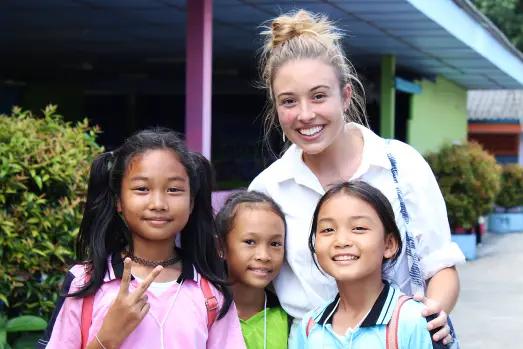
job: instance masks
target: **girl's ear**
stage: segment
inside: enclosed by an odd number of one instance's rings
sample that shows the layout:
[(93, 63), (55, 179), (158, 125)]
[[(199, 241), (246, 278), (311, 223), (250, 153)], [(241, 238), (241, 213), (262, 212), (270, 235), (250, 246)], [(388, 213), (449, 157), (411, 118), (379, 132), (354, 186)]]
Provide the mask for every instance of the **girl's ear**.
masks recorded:
[(394, 235), (390, 233), (385, 235), (385, 241), (384, 258), (386, 259), (390, 259), (394, 257), (398, 252), (398, 248), (399, 246), (398, 242), (394, 236)]

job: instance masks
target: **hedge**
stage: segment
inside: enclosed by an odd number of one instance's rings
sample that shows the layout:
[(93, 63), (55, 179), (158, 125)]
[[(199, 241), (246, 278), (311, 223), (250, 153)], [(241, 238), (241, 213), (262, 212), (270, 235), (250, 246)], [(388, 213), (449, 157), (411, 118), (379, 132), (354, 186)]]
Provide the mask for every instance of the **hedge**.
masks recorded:
[(78, 231), (86, 189), (90, 163), (103, 149), (95, 141), (99, 131), (97, 127), (90, 127), (87, 119), (72, 125), (56, 113), (56, 106), (48, 106), (39, 117), (15, 107), (10, 115), (0, 115), (0, 301), (4, 303), (4, 311), (10, 316), (22, 314), (33, 314), (48, 318), (58, 295), (63, 276), (74, 256), (74, 241)]

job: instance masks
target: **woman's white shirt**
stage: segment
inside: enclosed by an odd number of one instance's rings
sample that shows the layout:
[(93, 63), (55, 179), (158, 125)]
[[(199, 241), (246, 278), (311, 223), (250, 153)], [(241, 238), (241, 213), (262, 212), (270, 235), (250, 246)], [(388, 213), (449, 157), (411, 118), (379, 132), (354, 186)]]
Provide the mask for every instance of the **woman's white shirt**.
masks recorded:
[[(387, 155), (389, 151), (396, 158), (400, 185), (410, 218), (409, 231), (416, 240), (416, 245), (424, 278), (428, 279), (441, 269), (465, 262), (463, 254), (457, 245), (450, 241), (450, 232), (445, 204), (436, 180), (429, 166), (420, 154), (409, 145), (395, 140), (388, 142), (363, 126), (352, 123), (347, 126), (357, 128), (362, 134), (364, 143), (361, 163), (351, 180), (363, 180), (381, 190), (391, 203), (395, 213), (396, 220), (404, 241), (405, 227), (400, 211), (400, 206), (391, 172), (391, 165)], [(255, 178), (248, 189), (266, 193), (279, 204), (285, 214), (287, 225), (286, 248), (286, 260), (274, 284), (279, 300), (286, 312), (295, 318), (301, 319), (306, 312), (325, 303), (336, 296), (337, 288), (333, 278), (320, 272), (314, 263), (308, 247), (312, 216), (317, 203), (325, 191), (317, 178), (302, 160), (302, 150), (292, 144), (281, 158), (272, 164)], [(395, 265), (388, 271), (386, 278), (398, 285), (404, 293), (411, 294), (407, 258), (404, 247)]]

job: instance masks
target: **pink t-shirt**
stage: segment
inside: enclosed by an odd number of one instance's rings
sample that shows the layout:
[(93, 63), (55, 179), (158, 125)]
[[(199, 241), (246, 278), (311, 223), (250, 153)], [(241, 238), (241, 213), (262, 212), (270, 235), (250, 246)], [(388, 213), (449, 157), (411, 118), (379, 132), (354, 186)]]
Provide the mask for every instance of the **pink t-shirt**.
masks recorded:
[[(204, 296), (199, 284), (201, 277), (192, 265), (184, 265), (181, 279), (159, 295), (147, 291), (148, 301), (151, 305), (149, 312), (134, 331), (130, 334), (122, 344), (120, 348), (124, 349), (133, 348), (156, 348), (160, 349), (179, 348), (189, 349), (210, 348), (220, 349), (227, 348), (241, 349), (245, 346), (236, 309), (233, 303), (226, 315), (221, 319), (215, 321), (211, 328), (207, 329), (207, 321), (208, 317)], [(52, 329), (52, 334), (46, 348), (75, 349), (81, 348), (81, 332), (80, 328), (83, 298), (66, 297)], [(93, 307), (92, 323), (89, 332), (89, 343), (93, 340), (95, 335), (100, 329), (107, 312), (119, 291), (122, 268), (121, 260), (114, 263), (108, 258), (108, 271), (104, 279), (104, 283), (95, 295)], [(70, 271), (75, 277), (71, 284), (69, 293), (76, 291), (82, 286), (85, 277), (84, 266), (76, 265)], [(223, 300), (222, 295), (211, 285), (212, 290), (221, 307)], [(136, 288), (139, 283), (135, 280), (131, 280), (130, 293)]]

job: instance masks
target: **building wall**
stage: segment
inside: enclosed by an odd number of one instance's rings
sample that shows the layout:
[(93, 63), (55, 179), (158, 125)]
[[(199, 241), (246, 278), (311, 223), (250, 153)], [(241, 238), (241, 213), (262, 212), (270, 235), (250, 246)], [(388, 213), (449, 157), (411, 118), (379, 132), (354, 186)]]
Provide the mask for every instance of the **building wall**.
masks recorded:
[(82, 86), (74, 83), (51, 83), (30, 82), (24, 89), (21, 100), (18, 104), (24, 109), (28, 109), (37, 114), (41, 114), (41, 111), (49, 104), (54, 104), (58, 106), (58, 113), (62, 115), (69, 120), (81, 120), (87, 116), (83, 114), (84, 106), (84, 99)]
[(427, 152), (436, 150), (443, 144), (447, 142), (462, 141), (466, 140), (467, 134), (467, 112), (466, 108), (467, 96), (467, 91), (460, 86), (442, 77), (438, 76), (435, 81), (422, 80), (417, 82), (422, 85), (422, 94), (412, 95), (411, 106), (410, 119), (408, 123), (407, 138), (408, 143), (410, 144), (423, 154)]

